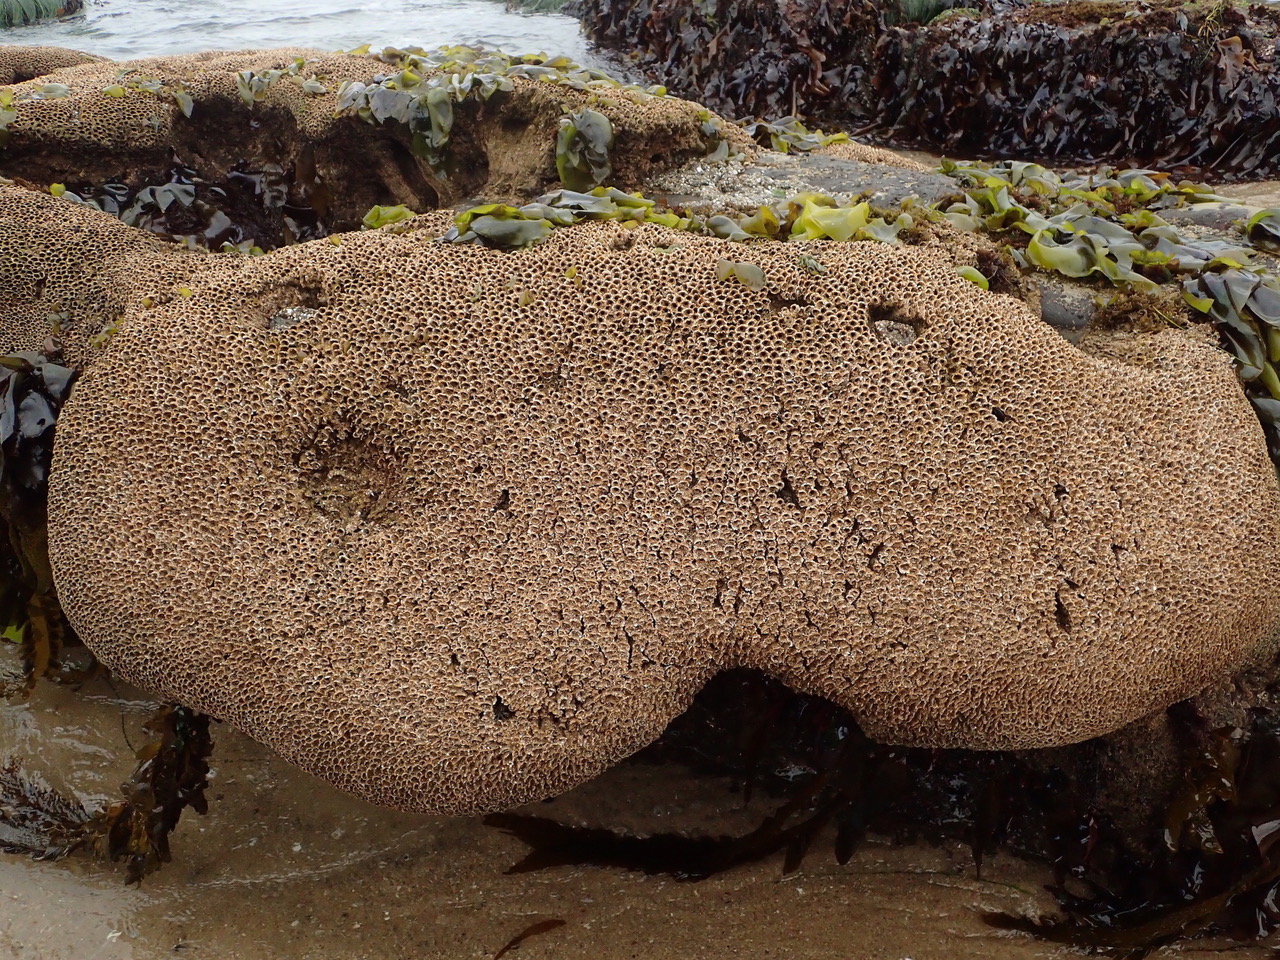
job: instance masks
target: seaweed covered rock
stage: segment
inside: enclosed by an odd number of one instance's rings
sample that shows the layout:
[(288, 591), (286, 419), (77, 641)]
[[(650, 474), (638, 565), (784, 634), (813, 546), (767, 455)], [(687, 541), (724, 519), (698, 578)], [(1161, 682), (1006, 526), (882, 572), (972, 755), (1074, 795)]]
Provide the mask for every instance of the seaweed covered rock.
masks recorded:
[(82, 11), (84, 4), (83, 0), (0, 0), (0, 27), (9, 27), (27, 25), (42, 19), (48, 19), (70, 15)]
[(1063, 3), (987, 2), (949, 11), (950, 3), (897, 3), (884, 0), (796, 0), (781, 5), (753, 0), (718, 0), (711, 4), (664, 0), (639, 5), (619, 0), (585, 0), (580, 11), (587, 34), (605, 46), (642, 52), (642, 64), (653, 77), (729, 116), (797, 114), (863, 128), (880, 136), (955, 154), (1201, 168), (1217, 177), (1274, 176), (1280, 171), (1280, 81), (1275, 52), (1280, 33), (1280, 12), (1273, 5), (1187, 4), (1164, 0), (1142, 3), (1078, 0)]
[(886, 742), (993, 749), (1061, 744), (1104, 733), (1197, 691), (1244, 659), (1280, 615), (1274, 554), (1280, 503), (1263, 439), (1224, 354), (1203, 338), (1171, 330), (1146, 338), (1125, 362), (1082, 355), (1017, 302), (959, 278), (944, 254), (864, 242), (732, 243), (659, 227), (603, 222), (556, 229), (542, 244), (515, 253), (441, 241), (449, 220), (437, 214), (388, 229), (298, 245), (260, 257), (219, 257), (169, 296), (135, 298), (63, 410), (50, 488), (50, 552), (60, 596), (75, 629), (102, 660), (129, 680), (230, 722), (312, 772), (378, 803), (437, 813), (491, 810), (564, 791), (654, 739), (714, 673), (749, 666), (849, 708), (871, 736)]
[(1063, 4), (1032, 4), (1000, 16), (951, 16), (924, 27), (892, 27), (877, 44), (873, 83), (877, 96), (876, 119), (883, 135), (965, 155), (1050, 157), (1060, 161), (1117, 161), (1168, 168), (1194, 167), (1216, 177), (1265, 177), (1280, 174), (1280, 72), (1274, 59), (1280, 34), (1280, 10), (1259, 3), (1248, 9), (1228, 3), (1184, 4), (1163, 0), (1143, 5), (1076, 0)]
[(576, 6), (586, 35), (603, 47), (640, 55), (640, 65), (674, 90), (696, 98), (728, 116), (779, 117), (785, 115), (836, 115), (829, 107), (834, 102), (861, 115), (866, 113), (864, 84), (883, 25), (881, 11), (870, 0), (790, 0), (784, 4), (762, 0), (715, 0), (711, 3), (665, 0), (637, 4), (626, 0), (585, 0)]
[(56, 182), (103, 206), (132, 203), (141, 190), (174, 182), (205, 191), (219, 190), (232, 203), (267, 205), (279, 224), (252, 237), (263, 248), (309, 237), (296, 220), (315, 218), (326, 230), (354, 228), (374, 205), (405, 205), (415, 210), (430, 209), (481, 193), (491, 199), (533, 196), (573, 172), (595, 183), (606, 176), (619, 187), (712, 151), (726, 138), (739, 150), (752, 150), (748, 136), (698, 105), (618, 82), (562, 59), (514, 58), (464, 47), (433, 53), (390, 50), (380, 55), (326, 53), (301, 49), (209, 53), (73, 66), (0, 90), (0, 174), (41, 183)]

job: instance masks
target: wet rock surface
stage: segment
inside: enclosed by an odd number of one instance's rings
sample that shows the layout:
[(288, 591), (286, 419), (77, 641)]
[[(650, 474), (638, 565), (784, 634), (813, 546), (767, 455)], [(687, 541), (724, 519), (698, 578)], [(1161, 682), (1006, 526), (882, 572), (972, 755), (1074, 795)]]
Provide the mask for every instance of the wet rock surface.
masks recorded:
[[(562, 919), (566, 925), (525, 941), (518, 954), (548, 960), (596, 960), (606, 938), (612, 951), (647, 960), (722, 956), (726, 942), (751, 956), (770, 956), (785, 942), (787, 956), (824, 960), (847, 958), (851, 943), (873, 960), (914, 958), (1004, 960), (1080, 956), (1080, 951), (993, 929), (980, 921), (985, 910), (1035, 916), (1053, 913), (1051, 866), (1005, 854), (988, 854), (979, 878), (966, 839), (937, 843), (872, 834), (842, 866), (835, 859), (836, 827), (823, 828), (799, 869), (786, 874), (781, 852), (697, 884), (610, 867), (571, 865), (525, 874), (504, 873), (529, 852), (522, 842), (473, 818), (425, 818), (370, 806), (311, 778), (259, 744), (219, 725), (208, 816), (184, 818), (172, 841), (175, 861), (134, 891), (110, 865), (81, 860), (42, 864), (11, 856), (0, 858), (6, 905), (0, 912), (0, 958), (24, 960), (35, 943), (49, 960), (155, 960), (187, 952), (265, 960), (294, 955), (318, 960), (491, 957), (518, 934), (543, 921)], [(30, 772), (80, 797), (112, 796), (129, 773), (128, 758), (155, 703), (145, 691), (99, 680), (77, 690), (44, 683), (29, 702), (0, 704), (0, 743), (24, 753)], [(553, 802), (524, 808), (521, 813), (644, 835), (671, 831), (713, 836), (751, 831), (776, 802), (759, 791), (745, 803), (734, 779), (654, 755), (626, 765)], [(1141, 812), (1133, 784), (1144, 771), (1166, 769), (1147, 747), (1127, 755), (1118, 747), (1103, 771), (1094, 760), (1091, 778), (1114, 778), (1114, 808)], [(1211, 938), (1152, 950), (1151, 960), (1208, 960), (1225, 955), (1250, 960), (1271, 958), (1272, 950)], [(701, 738), (703, 749), (732, 748), (741, 730)], [(1145, 735), (1150, 743), (1177, 741), (1163, 732)]]
[(940, 174), (825, 155), (817, 152), (789, 153), (762, 151), (749, 162), (713, 165), (697, 159), (672, 172), (655, 175), (646, 184), (653, 195), (666, 197), (669, 202), (695, 210), (706, 211), (729, 209), (753, 212), (757, 207), (781, 197), (816, 191), (843, 200), (857, 197), (887, 208), (914, 197), (928, 202), (955, 192), (955, 181)]
[(1073, 289), (1067, 284), (1051, 280), (1038, 280), (1041, 315), (1045, 322), (1057, 329), (1071, 342), (1078, 342), (1093, 317), (1095, 306), (1093, 291), (1085, 289)]

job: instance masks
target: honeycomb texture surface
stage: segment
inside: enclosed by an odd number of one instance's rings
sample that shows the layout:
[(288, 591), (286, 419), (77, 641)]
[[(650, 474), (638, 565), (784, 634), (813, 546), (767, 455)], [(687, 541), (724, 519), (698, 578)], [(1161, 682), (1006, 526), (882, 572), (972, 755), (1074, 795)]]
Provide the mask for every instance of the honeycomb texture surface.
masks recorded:
[(99, 56), (61, 47), (48, 46), (0, 45), (0, 86), (31, 80), (64, 68), (85, 63), (104, 61)]
[(864, 163), (879, 164), (919, 172), (933, 172), (936, 168), (913, 158), (889, 149), (849, 140), (832, 143), (820, 148), (817, 152), (821, 154)]
[[(443, 177), (412, 154), (409, 129), (397, 121), (373, 126), (348, 112), (338, 113), (338, 92), (343, 80), (366, 83), (400, 69), (373, 56), (283, 48), (269, 50), (203, 53), (72, 66), (14, 87), (17, 116), (9, 126), (11, 136), (0, 159), (0, 173), (39, 182), (99, 182), (108, 177), (131, 179), (171, 167), (174, 155), (215, 179), (242, 162), (304, 168), (332, 191), (342, 216), (355, 223), (374, 204), (403, 203), (418, 209), (451, 204), (478, 194), (492, 199), (530, 197), (557, 182), (554, 145), (562, 116), (589, 106), (610, 118), (616, 139), (610, 153), (614, 184), (626, 188), (709, 150), (702, 128), (709, 114), (699, 105), (673, 97), (651, 97), (618, 87), (599, 94), (541, 80), (513, 77), (513, 90), (483, 103), (473, 99), (455, 105), (450, 149), (456, 170)], [(263, 83), (253, 104), (246, 102), (236, 78), (242, 71), (265, 75), (272, 70), (294, 72)], [(735, 124), (722, 125), (739, 150), (753, 152), (750, 138)], [(31, 97), (51, 81), (70, 87), (69, 95), (50, 98)], [(182, 91), (193, 100), (189, 117), (173, 91)], [(302, 83), (314, 79), (325, 92), (309, 92)], [(158, 92), (138, 86), (160, 84)]]
[(97, 209), (10, 184), (0, 183), (0, 336), (0, 352), (40, 351), (54, 338), (64, 348), (67, 359), (77, 366), (87, 362), (91, 343), (108, 336), (120, 319), (147, 295), (172, 295), (180, 280), (212, 264), (210, 259), (129, 227)]
[[(102, 661), (131, 681), (227, 721), (317, 775), (380, 804), (442, 814), (491, 810), (563, 792), (654, 739), (715, 671), (750, 665), (851, 709), (873, 738), (942, 747), (1015, 748), (1067, 743), (1103, 733), (1195, 692), (1244, 657), (1276, 620), (1277, 490), (1262, 438), (1225, 355), (1199, 338), (1163, 332), (1127, 363), (1082, 355), (1013, 299), (978, 290), (940, 254), (867, 243), (731, 243), (664, 230), (599, 223), (559, 230), (543, 245), (517, 253), (436, 242), (449, 220), (438, 214), (387, 230), (304, 244), (254, 258), (210, 256), (182, 293), (131, 309), (89, 366), (61, 418), (50, 489), (50, 549), (60, 596), (76, 629)], [(724, 259), (760, 267), (764, 289), (722, 276)]]

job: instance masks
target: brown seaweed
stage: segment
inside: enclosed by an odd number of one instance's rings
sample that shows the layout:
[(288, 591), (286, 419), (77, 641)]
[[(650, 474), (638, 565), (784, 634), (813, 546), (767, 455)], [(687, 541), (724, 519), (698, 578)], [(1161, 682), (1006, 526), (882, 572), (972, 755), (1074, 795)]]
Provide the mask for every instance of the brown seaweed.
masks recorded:
[(136, 883), (171, 859), (169, 837), (187, 806), (202, 814), (207, 813), (208, 759), (214, 749), (209, 732), (209, 718), (181, 706), (168, 705), (161, 707), (143, 727), (152, 737), (136, 752), (137, 766), (130, 779), (121, 785), (123, 798), (92, 814), (77, 801), (23, 775), (15, 759), (0, 768), (0, 849), (13, 853), (26, 853), (41, 859), (57, 859), (84, 848), (107, 860), (126, 860), (126, 883)]
[(26, 352), (0, 357), (0, 629), (22, 646), (23, 674), (20, 682), (4, 684), (7, 693), (26, 693), (40, 677), (78, 683), (97, 668), (91, 659), (85, 668), (74, 669), (63, 664), (63, 649), (79, 644), (58, 603), (47, 551), (46, 491), (58, 413), (70, 392), (76, 373), (58, 363), (57, 347), (50, 345), (44, 354)]
[(25, 853), (40, 859), (60, 859), (81, 844), (90, 814), (77, 800), (65, 797), (47, 784), (27, 776), (15, 758), (9, 758), (0, 768), (0, 850), (9, 853)]
[(937, 17), (903, 15), (905, 4), (878, 0), (717, 0), (695, 3), (690, 0), (582, 0), (578, 13), (588, 37), (603, 46), (640, 54), (640, 65), (651, 78), (728, 116), (810, 118), (955, 156), (996, 156), (1191, 168), (1222, 177), (1270, 177), (1280, 170), (1280, 77), (1269, 49), (1280, 31), (1280, 12), (1258, 4), (1248, 9), (1227, 3), (1180, 4), (1166, 0), (1140, 6), (1099, 3), (1029, 4), (1020, 0), (989, 0)]
[(126, 883), (140, 883), (141, 879), (172, 859), (168, 839), (187, 806), (202, 814), (207, 813), (208, 759), (214, 747), (209, 732), (209, 718), (184, 707), (166, 704), (144, 726), (153, 737), (137, 751), (138, 765), (129, 781), (122, 785), (123, 799), (94, 814), (86, 826), (85, 839), (97, 855), (113, 860), (126, 859)]
[(1117, 162), (1198, 171), (1218, 177), (1267, 176), (1280, 169), (1280, 76), (1260, 56), (1263, 44), (1274, 42), (1275, 21), (1268, 13), (1262, 23), (1273, 37), (1254, 33), (1248, 14), (1228, 3), (1193, 5), (1160, 4), (1093, 21), (1086, 13), (1064, 21), (1031, 13), (952, 19), (926, 27), (889, 28), (876, 45), (874, 126), (881, 137), (965, 156), (1047, 157), (1059, 162)]

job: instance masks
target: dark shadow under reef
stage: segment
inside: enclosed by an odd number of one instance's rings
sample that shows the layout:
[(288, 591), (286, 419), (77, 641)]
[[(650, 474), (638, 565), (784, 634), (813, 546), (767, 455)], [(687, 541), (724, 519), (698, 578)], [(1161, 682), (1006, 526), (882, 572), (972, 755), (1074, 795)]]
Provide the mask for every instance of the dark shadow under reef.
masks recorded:
[(1134, 957), (1184, 937), (1210, 933), (1241, 940), (1264, 939), (1280, 928), (1280, 714), (1261, 702), (1273, 699), (1277, 685), (1269, 683), (1241, 726), (1214, 727), (1190, 701), (1171, 707), (1165, 719), (1177, 739), (1181, 775), (1168, 783), (1150, 782), (1151, 796), (1129, 798), (1137, 804), (1162, 796), (1163, 806), (1140, 821), (1122, 825), (1099, 758), (1103, 740), (1051, 750), (996, 753), (887, 747), (867, 740), (848, 713), (823, 700), (795, 694), (776, 681), (750, 671), (735, 671), (717, 677), (640, 761), (677, 761), (701, 771), (732, 776), (747, 801), (757, 792), (787, 799), (756, 830), (739, 837), (635, 836), (520, 814), (495, 814), (486, 821), (518, 837), (533, 849), (511, 873), (575, 864), (622, 868), (695, 881), (782, 850), (784, 873), (796, 870), (817, 839), (834, 836), (834, 857), (845, 864), (870, 832), (904, 843), (960, 841), (969, 845), (979, 877), (984, 859), (999, 848), (1049, 864), (1062, 917), (1051, 920), (989, 914), (988, 923), (1071, 945)]
[[(44, 353), (21, 353), (0, 357), (0, 631), (23, 647), (24, 675), (18, 686), (25, 691), (39, 678), (74, 680), (83, 678), (76, 670), (64, 670), (61, 660), (62, 648), (79, 644), (57, 601), (48, 555), (46, 493), (58, 413), (70, 392), (77, 372), (61, 365), (58, 349), (50, 344)], [(11, 685), (0, 683), (0, 691)]]

